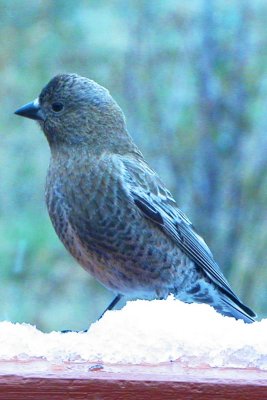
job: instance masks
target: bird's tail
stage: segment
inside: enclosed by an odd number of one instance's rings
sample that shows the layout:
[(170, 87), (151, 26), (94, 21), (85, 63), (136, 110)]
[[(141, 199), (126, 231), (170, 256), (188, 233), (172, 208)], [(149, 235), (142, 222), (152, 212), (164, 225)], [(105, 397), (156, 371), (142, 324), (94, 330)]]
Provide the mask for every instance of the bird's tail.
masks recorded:
[(256, 315), (250, 308), (245, 305), (236, 297), (230, 298), (228, 292), (226, 296), (226, 294), (222, 293), (220, 297), (220, 300), (218, 304), (214, 304), (213, 306), (217, 311), (223, 315), (224, 315), (244, 320), (244, 322), (248, 323), (252, 323), (256, 321), (255, 320)]
[(223, 315), (236, 318), (237, 319), (242, 319), (244, 322), (249, 323), (255, 322), (256, 315), (250, 308), (243, 304), (235, 294), (221, 287), (215, 286), (208, 284), (208, 282), (203, 280), (198, 286), (198, 291), (191, 292), (191, 297), (190, 301), (188, 295), (185, 301), (189, 302), (205, 303), (211, 305), (216, 311)]

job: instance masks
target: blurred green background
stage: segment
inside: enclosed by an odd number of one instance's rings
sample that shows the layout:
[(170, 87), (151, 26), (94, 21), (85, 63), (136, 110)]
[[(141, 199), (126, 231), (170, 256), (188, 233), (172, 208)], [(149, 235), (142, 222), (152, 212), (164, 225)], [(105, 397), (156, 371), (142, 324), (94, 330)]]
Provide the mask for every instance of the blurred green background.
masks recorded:
[(166, 0), (147, 1), (138, 0), (88, 1), (0, 0), (1, 135), (0, 158), (0, 319), (31, 323), (46, 331), (54, 329), (83, 329), (100, 314), (113, 296), (80, 268), (64, 249), (53, 231), (44, 203), (44, 182), (49, 159), (49, 148), (37, 125), (31, 121), (12, 115), (15, 109), (36, 97), (49, 79), (59, 72), (75, 72), (93, 79), (108, 88), (125, 112), (129, 130), (149, 162), (161, 176), (173, 193), (181, 209), (186, 212), (209, 245), (222, 269), (241, 298), (262, 317), (267, 315), (267, 30), (267, 2), (263, 0), (194, 0), (188, 1)]

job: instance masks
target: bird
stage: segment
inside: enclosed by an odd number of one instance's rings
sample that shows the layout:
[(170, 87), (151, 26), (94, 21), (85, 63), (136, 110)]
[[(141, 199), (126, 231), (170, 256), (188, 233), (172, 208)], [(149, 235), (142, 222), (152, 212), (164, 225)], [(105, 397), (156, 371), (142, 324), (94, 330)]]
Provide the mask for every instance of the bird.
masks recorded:
[(186, 303), (202, 303), (209, 304), (220, 314), (251, 323), (255, 321), (256, 314), (240, 300), (231, 288), (215, 260), (211, 251), (204, 240), (197, 232), (189, 219), (178, 207), (177, 203), (156, 172), (151, 169), (128, 132), (124, 113), (107, 89), (92, 80), (73, 73), (61, 73), (51, 79), (35, 100), (19, 108), (15, 114), (37, 121), (47, 140), (51, 151), (51, 157), (46, 182), (45, 196), (49, 215), (57, 235), (71, 255), (76, 259), (81, 266), (108, 289), (115, 293), (115, 298), (101, 315), (115, 306), (122, 297), (134, 299), (165, 299), (170, 295)]

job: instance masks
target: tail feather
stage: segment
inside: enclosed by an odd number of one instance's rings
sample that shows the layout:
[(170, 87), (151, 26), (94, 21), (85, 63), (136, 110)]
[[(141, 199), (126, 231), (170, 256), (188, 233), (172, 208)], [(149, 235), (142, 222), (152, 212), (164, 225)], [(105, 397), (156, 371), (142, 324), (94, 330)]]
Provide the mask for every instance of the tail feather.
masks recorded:
[(217, 310), (222, 314), (224, 315), (231, 316), (237, 319), (241, 319), (245, 322), (248, 323), (252, 323), (256, 320), (252, 317), (256, 317), (256, 314), (241, 302), (237, 302), (240, 304), (237, 304), (230, 299), (225, 296), (221, 296), (221, 305), (217, 307), (215, 306), (213, 307)]
[(220, 288), (220, 291), (225, 294), (224, 295), (223, 298), (225, 299), (227, 304), (231, 307), (237, 308), (239, 310), (246, 315), (253, 318), (256, 317), (256, 314), (248, 307), (241, 302), (237, 296), (233, 296), (228, 293), (229, 292), (224, 292), (224, 290)]
[(247, 323), (251, 323), (255, 322), (254, 318), (256, 315), (251, 309), (242, 303), (236, 295), (232, 295), (225, 291), (220, 287), (216, 287), (215, 285), (211, 285), (209, 281), (203, 280), (198, 282), (198, 284), (195, 288), (191, 288), (187, 293), (186, 299), (181, 299), (187, 302), (191, 302), (204, 303), (211, 305), (215, 310), (223, 315), (233, 317), (237, 319), (241, 319)]

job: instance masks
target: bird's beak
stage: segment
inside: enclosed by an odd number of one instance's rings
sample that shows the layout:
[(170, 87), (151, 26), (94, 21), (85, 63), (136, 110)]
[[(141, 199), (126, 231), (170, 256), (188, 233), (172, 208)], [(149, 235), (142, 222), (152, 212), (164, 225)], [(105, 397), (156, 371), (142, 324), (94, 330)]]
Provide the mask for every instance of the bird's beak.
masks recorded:
[(37, 98), (32, 102), (28, 103), (17, 110), (16, 109), (15, 114), (21, 116), (29, 118), (35, 120), (39, 120), (44, 121), (45, 118), (40, 106), (39, 99)]

